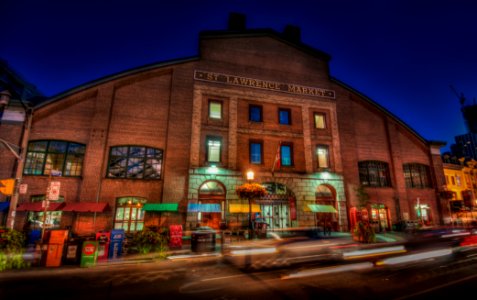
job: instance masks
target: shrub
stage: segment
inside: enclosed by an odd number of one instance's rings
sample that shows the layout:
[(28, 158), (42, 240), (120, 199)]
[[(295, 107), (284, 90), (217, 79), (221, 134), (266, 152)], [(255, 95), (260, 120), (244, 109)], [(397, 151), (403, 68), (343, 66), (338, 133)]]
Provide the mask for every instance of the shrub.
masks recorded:
[(365, 243), (372, 243), (376, 242), (376, 238), (374, 230), (375, 229), (366, 222), (360, 221), (355, 227), (353, 230), (353, 236), (354, 240)]
[(143, 230), (135, 233), (132, 239), (132, 243), (140, 254), (146, 254), (152, 252), (157, 252), (161, 257), (165, 257), (167, 249), (168, 249), (167, 244), (167, 238), (160, 232), (146, 228)]
[(0, 271), (8, 269), (17, 269), (26, 268), (31, 265), (23, 259), (23, 246), (25, 242), (25, 235), (21, 232), (15, 230), (7, 229), (0, 229)]

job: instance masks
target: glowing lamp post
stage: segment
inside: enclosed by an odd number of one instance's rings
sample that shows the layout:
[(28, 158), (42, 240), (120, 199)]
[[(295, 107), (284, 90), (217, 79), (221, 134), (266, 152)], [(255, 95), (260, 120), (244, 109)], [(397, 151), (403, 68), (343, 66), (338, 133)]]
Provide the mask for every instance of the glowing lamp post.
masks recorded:
[(252, 213), (252, 199), (262, 197), (266, 194), (266, 189), (259, 184), (251, 182), (254, 180), (254, 171), (248, 171), (246, 175), (247, 183), (242, 184), (242, 185), (237, 187), (236, 192), (239, 198), (248, 200), (249, 207), (248, 224), (249, 235), (249, 239), (253, 239)]
[[(253, 234), (252, 217), (252, 198), (250, 197), (248, 198), (249, 210), (248, 220), (249, 232), (249, 239), (253, 239), (254, 238)], [(249, 185), (254, 179), (254, 172), (250, 170), (250, 171), (247, 172), (247, 178)]]

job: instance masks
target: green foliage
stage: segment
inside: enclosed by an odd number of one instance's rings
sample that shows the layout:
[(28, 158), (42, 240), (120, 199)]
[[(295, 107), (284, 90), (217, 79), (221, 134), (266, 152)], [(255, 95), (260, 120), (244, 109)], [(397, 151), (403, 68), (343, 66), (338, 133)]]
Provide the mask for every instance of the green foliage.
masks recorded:
[(147, 228), (143, 230), (135, 233), (133, 237), (132, 242), (135, 247), (140, 254), (146, 254), (152, 252), (158, 253), (160, 257), (166, 257), (166, 252), (168, 249), (167, 245), (168, 241), (167, 242), (167, 237), (162, 230), (154, 230)]
[(21, 232), (15, 230), (5, 229), (0, 229), (0, 271), (11, 269), (18, 269), (30, 267), (29, 263), (24, 261), (23, 254), (23, 247), (25, 240), (25, 235)]
[(368, 224), (370, 223), (361, 221), (360, 220), (353, 230), (353, 238), (357, 241), (365, 243), (375, 243), (376, 241), (376, 237), (375, 232), (373, 227)]
[(356, 191), (356, 195), (358, 200), (358, 207), (361, 208), (365, 208), (369, 203), (370, 196), (369, 195), (366, 191), (364, 187), (360, 185), (355, 191)]

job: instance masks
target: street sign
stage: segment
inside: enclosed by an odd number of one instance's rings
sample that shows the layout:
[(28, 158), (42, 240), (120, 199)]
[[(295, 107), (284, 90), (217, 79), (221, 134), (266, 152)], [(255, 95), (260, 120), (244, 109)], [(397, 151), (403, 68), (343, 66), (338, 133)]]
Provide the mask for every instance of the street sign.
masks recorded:
[(19, 187), (19, 193), (21, 194), (25, 194), (27, 193), (28, 185), (24, 183), (22, 184), (20, 184)]
[(51, 176), (62, 176), (62, 172), (59, 170), (51, 170), (50, 172)]
[(60, 182), (58, 181), (51, 181), (50, 184), (49, 191), (48, 200), (52, 200), (55, 201), (59, 200), (60, 190)]

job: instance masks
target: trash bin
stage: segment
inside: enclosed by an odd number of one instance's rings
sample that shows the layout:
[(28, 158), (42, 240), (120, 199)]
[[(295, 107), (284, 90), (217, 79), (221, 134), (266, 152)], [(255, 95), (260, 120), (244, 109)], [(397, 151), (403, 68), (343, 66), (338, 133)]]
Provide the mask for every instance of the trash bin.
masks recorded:
[(199, 229), (191, 233), (191, 250), (194, 252), (211, 252), (215, 251), (216, 241), (216, 233), (214, 230), (210, 229), (203, 229), (199, 228)]
[(122, 254), (123, 243), (125, 238), (125, 233), (123, 229), (114, 229), (116, 230), (111, 230), (109, 247), (108, 256), (109, 259), (115, 259), (121, 256)]

